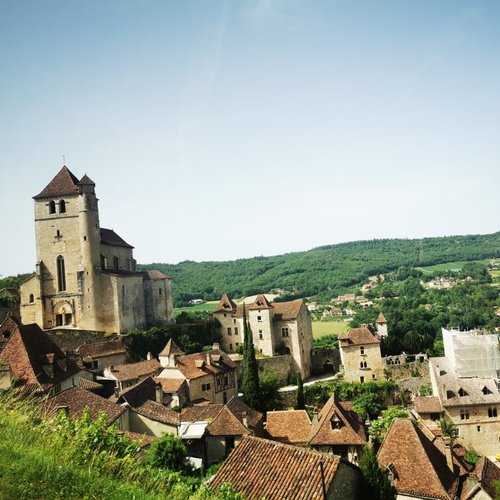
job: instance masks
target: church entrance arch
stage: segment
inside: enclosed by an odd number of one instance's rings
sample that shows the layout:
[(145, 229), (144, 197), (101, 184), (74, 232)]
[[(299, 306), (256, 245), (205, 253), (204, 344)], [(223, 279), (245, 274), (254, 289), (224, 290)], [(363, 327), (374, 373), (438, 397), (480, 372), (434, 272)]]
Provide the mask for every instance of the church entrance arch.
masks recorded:
[(72, 305), (67, 301), (60, 301), (55, 304), (54, 309), (54, 326), (73, 326), (73, 320), (74, 314)]

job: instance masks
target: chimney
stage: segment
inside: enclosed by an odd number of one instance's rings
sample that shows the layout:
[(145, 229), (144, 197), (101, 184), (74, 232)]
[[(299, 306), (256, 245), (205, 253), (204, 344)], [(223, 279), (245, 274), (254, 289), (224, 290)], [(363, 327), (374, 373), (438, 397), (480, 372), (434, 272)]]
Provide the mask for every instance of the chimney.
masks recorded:
[(114, 395), (117, 399), (120, 395), (120, 391), (119, 387), (115, 386), (114, 391)]
[(150, 359), (151, 361), (153, 357), (152, 356), (151, 352), (148, 352), (147, 354), (147, 358), (148, 362)]
[(452, 471), (453, 473), (454, 469), (451, 446), (451, 438), (448, 436), (443, 436), (443, 438), (445, 446), (445, 455), (448, 468)]
[(211, 356), (209, 352), (207, 352), (206, 355), (206, 362), (207, 366), (211, 366)]
[(312, 425), (314, 425), (318, 423), (318, 413), (319, 412), (315, 411), (314, 412), (312, 415), (311, 421)]
[(155, 388), (155, 399), (157, 403), (163, 404), (163, 393), (162, 389), (161, 384), (157, 384)]
[(245, 428), (249, 429), (248, 422), (247, 413), (245, 412), (243, 412), (242, 415), (242, 422)]
[(220, 350), (220, 344), (218, 342), (214, 342), (212, 348), (214, 350)]

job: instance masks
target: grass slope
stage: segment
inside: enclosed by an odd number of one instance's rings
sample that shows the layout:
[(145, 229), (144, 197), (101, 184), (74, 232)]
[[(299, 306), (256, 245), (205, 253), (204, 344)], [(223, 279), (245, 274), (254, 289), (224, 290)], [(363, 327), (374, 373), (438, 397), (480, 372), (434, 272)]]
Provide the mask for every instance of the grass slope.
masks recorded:
[(361, 284), (370, 276), (395, 270), (401, 266), (427, 266), (448, 262), (478, 260), (500, 256), (500, 232), (487, 235), (474, 235), (416, 239), (412, 240), (399, 239), (364, 241), (325, 246), (306, 251), (268, 257), (258, 257), (225, 262), (200, 262), (186, 261), (175, 265), (160, 263), (141, 265), (141, 269), (158, 269), (173, 277), (174, 299), (177, 305), (184, 305), (191, 299), (217, 300), (225, 291), (233, 296), (246, 296), (269, 291), (274, 288), (281, 288), (297, 296), (311, 296), (322, 294), (332, 296), (339, 292)]

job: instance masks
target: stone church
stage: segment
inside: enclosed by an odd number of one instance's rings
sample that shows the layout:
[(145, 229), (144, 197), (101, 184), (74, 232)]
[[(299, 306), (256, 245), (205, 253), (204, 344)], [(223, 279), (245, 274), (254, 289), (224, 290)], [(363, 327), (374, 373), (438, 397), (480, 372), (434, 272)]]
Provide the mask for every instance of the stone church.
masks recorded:
[(100, 227), (97, 197), (95, 193), (95, 183), (85, 174), (80, 180), (65, 166), (35, 198), (35, 227), (37, 260), (35, 273), (21, 285), (21, 319), (24, 324), (37, 323), (42, 329), (61, 328), (73, 328), (85, 330), (122, 333), (130, 329), (173, 322), (171, 278), (158, 271), (138, 272), (133, 255), (133, 247), (112, 230)]

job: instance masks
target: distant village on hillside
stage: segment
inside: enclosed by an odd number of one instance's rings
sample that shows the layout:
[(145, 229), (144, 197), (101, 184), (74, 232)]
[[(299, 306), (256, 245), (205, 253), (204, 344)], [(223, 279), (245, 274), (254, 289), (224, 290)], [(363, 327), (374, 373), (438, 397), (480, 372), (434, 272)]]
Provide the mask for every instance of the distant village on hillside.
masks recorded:
[[(33, 400), (49, 421), (64, 416), (76, 420), (105, 416), (106, 424), (140, 447), (139, 461), (167, 435), (181, 443), (193, 477), (218, 465), (206, 480), (207, 490), (215, 491), (226, 483), (247, 499), (362, 499), (367, 498), (493, 500), (500, 496), (500, 353), (498, 332), (491, 328), (462, 329), (458, 325), (441, 327), (437, 342), (413, 324), (404, 325), (404, 345), (415, 346), (409, 353), (390, 336), (395, 324), (405, 323), (376, 292), (388, 285), (384, 276), (372, 276), (359, 291), (334, 297), (328, 304), (269, 293), (267, 289), (252, 297), (232, 297), (226, 292), (204, 317), (175, 318), (172, 290), (176, 280), (158, 270), (141, 271), (134, 258), (133, 247), (113, 230), (101, 227), (95, 184), (86, 174), (79, 179), (65, 165), (34, 199), (36, 258), (34, 273), (16, 286), (0, 289), (0, 391)], [(442, 298), (458, 285), (473, 282), (475, 277), (437, 276), (425, 281), (418, 277), (392, 296), (404, 295), (406, 286), (420, 287)], [(316, 336), (313, 324), (332, 325), (336, 319), (342, 330)], [(500, 315), (498, 287), (489, 286), (498, 307), (495, 314)], [(423, 303), (412, 306), (424, 314), (434, 305)], [(474, 306), (458, 314), (474, 314)]]

